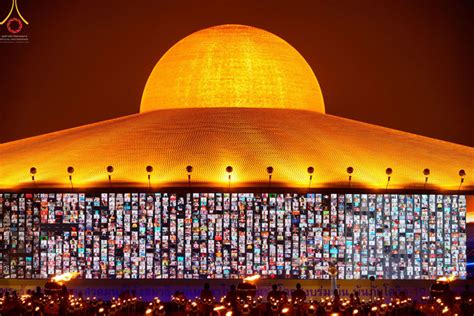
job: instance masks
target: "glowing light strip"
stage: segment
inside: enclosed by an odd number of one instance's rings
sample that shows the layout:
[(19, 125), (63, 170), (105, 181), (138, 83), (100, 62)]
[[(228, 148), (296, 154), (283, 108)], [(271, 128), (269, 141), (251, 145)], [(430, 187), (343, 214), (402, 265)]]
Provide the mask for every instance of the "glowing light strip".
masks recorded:
[(15, 7), (16, 0), (12, 0), (12, 5), (10, 10), (8, 14), (4, 20), (0, 22), (0, 25), (3, 25), (7, 20), (10, 16), (12, 12), (14, 7)]
[(17, 0), (14, 0), (16, 9), (19, 16), (26, 25), (30, 24), (26, 21), (26, 20), (21, 14), (18, 8)]
[(29, 24), (27, 20), (22, 16), (18, 8), (17, 0), (12, 0), (12, 5), (10, 10), (8, 14), (4, 20), (0, 22), (0, 25), (3, 25), (8, 19), (11, 15), (13, 11), (14, 7), (15, 8), (18, 15), (25, 24), (27, 25)]

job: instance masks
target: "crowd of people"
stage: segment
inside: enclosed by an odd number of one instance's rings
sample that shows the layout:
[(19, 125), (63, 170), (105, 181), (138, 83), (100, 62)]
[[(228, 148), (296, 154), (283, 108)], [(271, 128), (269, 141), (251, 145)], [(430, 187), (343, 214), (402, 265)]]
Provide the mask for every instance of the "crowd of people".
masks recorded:
[(474, 315), (473, 297), (468, 284), (461, 296), (455, 296), (448, 300), (444, 300), (439, 297), (429, 297), (419, 302), (409, 298), (402, 292), (389, 298), (383, 297), (381, 291), (369, 300), (362, 299), (356, 291), (352, 293), (347, 297), (341, 297), (337, 289), (333, 291), (333, 296), (316, 299), (309, 299), (299, 282), (293, 291), (288, 292), (274, 285), (265, 298), (256, 295), (256, 285), (249, 283), (242, 282), (237, 286), (232, 285), (226, 295), (219, 300), (214, 297), (213, 292), (209, 284), (205, 284), (199, 296), (191, 300), (187, 298), (183, 292), (178, 291), (166, 302), (162, 302), (158, 297), (149, 302), (145, 302), (133, 292), (125, 291), (117, 298), (105, 301), (95, 297), (83, 298), (80, 292), (75, 295), (63, 285), (56, 288), (29, 290), (24, 295), (18, 295), (16, 291), (5, 290), (0, 293), (0, 315), (60, 316), (65, 315), (149, 315), (201, 316), (214, 315), (218, 316), (245, 315), (257, 316), (270, 315), (274, 316), (292, 315), (296, 316), (325, 315), (339, 316), (353, 315)]

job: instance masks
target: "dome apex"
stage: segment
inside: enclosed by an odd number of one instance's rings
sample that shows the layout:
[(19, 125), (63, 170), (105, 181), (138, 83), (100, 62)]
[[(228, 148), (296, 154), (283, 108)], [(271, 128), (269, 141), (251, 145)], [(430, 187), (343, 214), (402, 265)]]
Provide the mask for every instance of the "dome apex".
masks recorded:
[(274, 34), (254, 27), (230, 24), (207, 28), (189, 35), (171, 47), (157, 63), (147, 81), (141, 100), (140, 112), (145, 112), (162, 109), (212, 107), (230, 107), (275, 108), (308, 110), (324, 113), (325, 111), (322, 93), (315, 75), (303, 57), (288, 43)]

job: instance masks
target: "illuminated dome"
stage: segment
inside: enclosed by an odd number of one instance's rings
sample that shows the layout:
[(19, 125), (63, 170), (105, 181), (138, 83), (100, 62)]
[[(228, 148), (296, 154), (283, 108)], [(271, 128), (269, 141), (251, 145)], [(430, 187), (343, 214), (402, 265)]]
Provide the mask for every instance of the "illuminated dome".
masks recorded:
[[(394, 169), (388, 188), (400, 190), (453, 190), (457, 195), (461, 187), (464, 192), (474, 192), (474, 148), (441, 141), (325, 114), (322, 96), (314, 74), (299, 53), (283, 40), (265, 31), (245, 26), (228, 25), (207, 29), (191, 35), (179, 42), (165, 54), (154, 69), (146, 85), (141, 106), (141, 113), (20, 140), (0, 145), (0, 190), (53, 188), (66, 189), (71, 187), (68, 166), (74, 167), (74, 188), (110, 188), (112, 183), (116, 188), (149, 189), (181, 188), (189, 186), (186, 166), (193, 166), (192, 186), (202, 188), (227, 188), (229, 179), (225, 168), (232, 165), (232, 188), (268, 188), (267, 167), (272, 166), (272, 188), (308, 188), (308, 166), (314, 167), (311, 188), (344, 189), (348, 187), (348, 166), (353, 167), (350, 189), (387, 189), (387, 167)], [(432, 170), (427, 183), (423, 171), (426, 167)], [(464, 169), (466, 174), (460, 187), (460, 169)], [(145, 166), (153, 166), (153, 175), (148, 173)], [(106, 166), (114, 166), (113, 175), (107, 171)], [(32, 181), (31, 167), (35, 167), (35, 181)]]
[(324, 113), (325, 109), (321, 90), (313, 71), (303, 57), (288, 43), (274, 34), (254, 27), (238, 25), (223, 25), (205, 29), (192, 34), (180, 41), (167, 51), (154, 68), (146, 84), (142, 97), (140, 113), (162, 109), (218, 107), (276, 108), (308, 110)]

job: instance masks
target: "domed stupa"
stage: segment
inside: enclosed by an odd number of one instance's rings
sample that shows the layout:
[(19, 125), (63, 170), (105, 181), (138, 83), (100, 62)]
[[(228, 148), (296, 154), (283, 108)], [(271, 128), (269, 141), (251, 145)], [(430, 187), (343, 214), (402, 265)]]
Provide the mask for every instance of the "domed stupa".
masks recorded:
[(254, 27), (239, 25), (223, 25), (205, 29), (194, 33), (181, 40), (168, 50), (155, 66), (145, 86), (140, 109), (141, 113), (161, 109), (226, 107), (271, 108), (309, 110), (321, 113), (325, 112), (322, 94), (317, 80), (311, 68), (302, 56), (288, 43), (272, 33)]
[[(348, 189), (348, 170), (352, 170), (350, 189), (385, 190), (387, 182), (386, 168), (391, 168), (390, 189), (425, 189), (424, 169), (429, 168), (431, 172), (428, 185), (431, 190), (458, 190), (460, 183), (459, 169), (466, 170), (461, 189), (474, 192), (474, 154), (473, 148), (325, 114), (325, 106), (319, 84), (311, 68), (297, 50), (276, 35), (254, 27), (238, 25), (222, 25), (198, 31), (179, 41), (162, 56), (152, 71), (145, 86), (138, 114), (123, 117), (11, 142), (0, 145), (0, 190), (10, 190), (47, 188), (70, 189), (72, 182), (75, 188), (143, 188), (162, 191), (177, 188), (217, 188), (249, 190), (253, 188), (268, 189), (268, 170), (273, 170), (271, 189), (284, 188), (307, 189), (311, 177), (311, 189)], [(232, 182), (228, 176), (228, 166), (232, 167)], [(67, 173), (68, 167), (74, 167), (73, 175)], [(192, 174), (186, 170), (186, 166), (192, 166)], [(36, 172), (32, 181), (32, 166)], [(307, 170), (315, 170), (310, 176)]]

